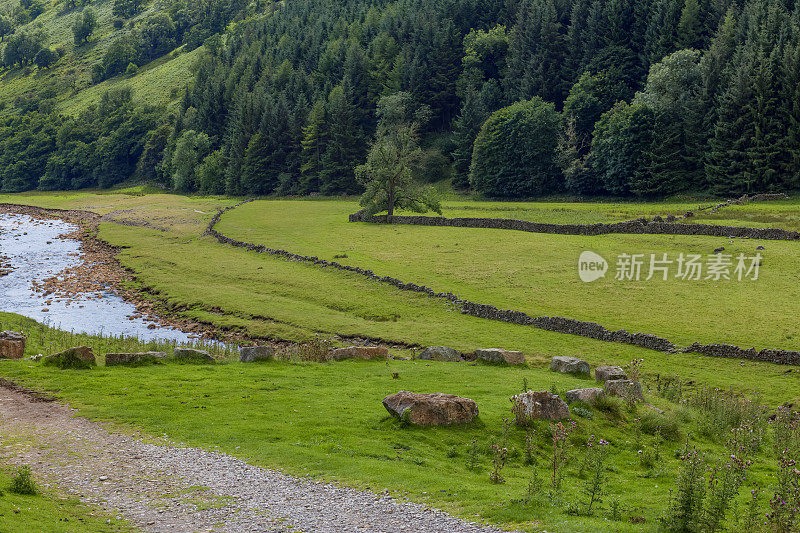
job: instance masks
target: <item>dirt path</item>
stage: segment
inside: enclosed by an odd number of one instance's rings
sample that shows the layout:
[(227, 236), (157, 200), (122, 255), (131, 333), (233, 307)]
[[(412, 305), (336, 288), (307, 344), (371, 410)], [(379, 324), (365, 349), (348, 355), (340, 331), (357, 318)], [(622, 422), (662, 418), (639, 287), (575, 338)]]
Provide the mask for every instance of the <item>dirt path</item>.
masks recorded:
[(15, 464), (29, 464), (41, 483), (122, 516), (145, 531), (165, 532), (216, 531), (245, 532), (391, 532), (486, 533), (498, 530), (472, 524), (417, 504), (403, 503), (384, 495), (344, 488), (286, 475), (280, 472), (252, 466), (229, 455), (182, 446), (163, 439), (145, 441), (140, 435), (130, 435), (110, 431), (98, 423), (75, 416), (75, 410), (57, 402), (0, 386), (0, 462)]

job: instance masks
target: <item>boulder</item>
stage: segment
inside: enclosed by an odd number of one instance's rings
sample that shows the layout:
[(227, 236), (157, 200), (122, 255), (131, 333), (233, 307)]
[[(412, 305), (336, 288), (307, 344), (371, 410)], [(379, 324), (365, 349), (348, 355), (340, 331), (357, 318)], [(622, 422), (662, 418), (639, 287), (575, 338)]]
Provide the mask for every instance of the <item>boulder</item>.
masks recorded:
[(167, 357), (166, 352), (141, 352), (139, 353), (110, 353), (106, 354), (105, 361), (105, 366), (136, 366), (163, 362)]
[(590, 367), (587, 362), (576, 357), (562, 356), (556, 356), (551, 359), (551, 370), (554, 371), (563, 373), (586, 374), (590, 374)]
[(488, 349), (479, 349), (474, 352), (476, 359), (480, 359), (492, 363), (499, 363), (503, 362), (512, 365), (525, 363), (525, 358), (523, 352), (519, 351), (512, 351), (496, 348), (490, 348)]
[(0, 334), (0, 358), (5, 358), (18, 359), (23, 357), (26, 344), (26, 339), (24, 335), (20, 333), (12, 331), (2, 331)]
[(252, 346), (248, 347), (240, 347), (239, 351), (240, 353), (240, 361), (245, 363), (250, 362), (271, 360), (274, 358), (275, 352), (274, 348), (270, 346)]
[(383, 399), (383, 404), (389, 413), (400, 418), (405, 417), (410, 423), (423, 426), (435, 426), (467, 423), (472, 421), (478, 414), (478, 408), (476, 402), (470, 399), (448, 394), (438, 393), (414, 393), (407, 391), (399, 391), (398, 393), (387, 396)]
[(368, 360), (388, 357), (388, 349), (381, 346), (351, 346), (349, 347), (337, 348), (331, 349), (329, 356), (336, 361), (353, 358)]
[(565, 395), (566, 399), (568, 403), (578, 402), (591, 403), (600, 398), (605, 396), (605, 391), (601, 388), (583, 388), (566, 391)]
[(205, 364), (215, 363), (215, 359), (207, 351), (189, 348), (175, 348), (174, 355), (175, 360), (186, 363)]
[(531, 419), (544, 419), (554, 421), (568, 418), (570, 414), (568, 406), (559, 396), (548, 391), (528, 391), (510, 398), (513, 405), (513, 410), (518, 424), (523, 425), (527, 425)]
[(85, 346), (71, 348), (63, 351), (43, 358), (43, 364), (46, 366), (54, 366), (63, 369), (85, 369), (96, 365), (95, 357), (92, 348)]
[(602, 381), (626, 379), (628, 378), (624, 370), (618, 366), (609, 366), (605, 365), (596, 367), (595, 372), (595, 377), (597, 381)]
[(644, 401), (644, 400), (640, 383), (626, 379), (617, 379), (615, 380), (609, 380), (605, 382), (605, 392), (610, 396), (618, 396), (625, 397), (631, 394), (638, 401)]
[(431, 346), (422, 351), (417, 357), (418, 359), (425, 360), (448, 362), (460, 362), (462, 359), (460, 353), (455, 349), (443, 346)]

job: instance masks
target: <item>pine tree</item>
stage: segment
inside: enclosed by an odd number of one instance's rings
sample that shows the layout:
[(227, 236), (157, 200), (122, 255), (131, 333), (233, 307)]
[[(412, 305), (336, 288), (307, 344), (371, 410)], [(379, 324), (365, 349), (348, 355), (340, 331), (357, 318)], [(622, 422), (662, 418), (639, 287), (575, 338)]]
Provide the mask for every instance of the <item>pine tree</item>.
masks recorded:
[(357, 126), (354, 110), (350, 100), (349, 89), (346, 85), (339, 85), (332, 90), (329, 96), (326, 111), (328, 118), (328, 142), (322, 158), (322, 170), (319, 174), (320, 190), (325, 195), (340, 193), (357, 193), (362, 188), (355, 179), (354, 170), (355, 166), (363, 156), (364, 150), (364, 140), (363, 135)]
[(677, 45), (681, 48), (698, 48), (702, 47), (701, 36), (700, 7), (697, 0), (685, 0), (678, 24), (677, 33)]
[(782, 100), (783, 91), (782, 52), (776, 48), (768, 57), (763, 52), (757, 61), (753, 78), (753, 96), (754, 136), (748, 154), (755, 176), (755, 191), (782, 190), (784, 175), (788, 172), (790, 165), (790, 155), (787, 149), (789, 114), (787, 108)]
[(717, 121), (707, 157), (705, 168), (708, 185), (715, 194), (727, 195), (754, 191), (755, 177), (749, 157), (750, 144), (755, 132), (755, 117), (753, 117), (752, 97), (751, 60), (746, 57), (739, 60), (738, 66), (720, 102)]
[[(784, 54), (784, 71), (785, 80), (783, 84), (784, 95), (782, 100), (787, 107), (787, 125), (786, 147), (789, 157), (789, 164), (783, 180), (786, 188), (793, 189), (800, 187), (800, 42), (792, 47), (788, 47)], [(800, 17), (800, 9), (796, 9), (796, 15)]]
[(486, 110), (482, 108), (477, 94), (471, 92), (465, 99), (460, 113), (453, 125), (453, 137), (455, 148), (452, 154), (454, 161), (454, 170), (453, 187), (460, 189), (465, 189), (469, 187), (469, 170), (472, 156), (474, 140), (478, 133), (481, 126), (488, 116)]
[(300, 183), (299, 192), (304, 193), (317, 192), (321, 189), (319, 179), (322, 168), (322, 160), (326, 147), (326, 115), (325, 104), (322, 100), (318, 100), (311, 109), (303, 132), (300, 173)]
[(560, 105), (566, 93), (567, 85), (564, 56), (566, 50), (565, 39), (553, 0), (523, 0), (520, 6), (517, 22), (513, 29), (509, 38), (508, 76), (506, 80), (506, 89), (510, 100), (524, 99), (539, 96), (546, 100)]

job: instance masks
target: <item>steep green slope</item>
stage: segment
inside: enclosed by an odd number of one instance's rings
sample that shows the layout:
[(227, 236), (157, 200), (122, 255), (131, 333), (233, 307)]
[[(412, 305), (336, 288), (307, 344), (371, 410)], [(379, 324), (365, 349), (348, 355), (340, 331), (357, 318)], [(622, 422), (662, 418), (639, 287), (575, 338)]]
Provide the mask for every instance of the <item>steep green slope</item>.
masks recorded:
[[(19, 101), (37, 97), (53, 98), (56, 112), (72, 115), (99, 101), (103, 93), (109, 90), (129, 87), (133, 89), (135, 102), (163, 105), (178, 102), (180, 91), (191, 79), (190, 67), (198, 51), (183, 55), (183, 47), (179, 47), (166, 55), (142, 65), (134, 74), (117, 76), (96, 84), (92, 81), (92, 67), (100, 61), (114, 40), (125, 34), (130, 26), (160, 12), (164, 4), (158, 3), (148, 6), (140, 13), (126, 21), (122, 28), (116, 30), (113, 23), (115, 18), (112, 13), (113, 0), (94, 0), (87, 7), (64, 10), (61, 3), (46, 4), (44, 12), (34, 20), (18, 27), (16, 31), (44, 31), (47, 37), (42, 45), (63, 54), (50, 68), (42, 69), (34, 66), (0, 69), (0, 106), (4, 106), (4, 112), (19, 111)], [(86, 44), (75, 46), (72, 29), (76, 18), (82, 14), (82, 10), (92, 8), (97, 16), (97, 26)], [(9, 11), (20, 3), (15, 0), (0, 0), (0, 12)]]

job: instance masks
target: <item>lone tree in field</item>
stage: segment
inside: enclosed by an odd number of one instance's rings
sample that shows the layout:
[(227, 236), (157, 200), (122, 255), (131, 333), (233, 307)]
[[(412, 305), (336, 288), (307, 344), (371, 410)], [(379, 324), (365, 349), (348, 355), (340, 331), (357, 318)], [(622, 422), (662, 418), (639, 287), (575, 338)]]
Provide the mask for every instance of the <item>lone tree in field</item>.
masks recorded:
[(441, 207), (435, 191), (432, 187), (419, 184), (414, 176), (414, 170), (422, 155), (418, 142), (418, 129), (432, 116), (428, 106), (422, 106), (413, 112), (411, 94), (400, 92), (382, 98), (378, 103), (377, 113), (379, 120), (375, 139), (367, 156), (366, 162), (355, 169), (357, 178), (365, 185), (366, 190), (362, 196), (360, 203), (367, 213), (372, 214), (385, 211), (391, 216), (396, 208), (422, 213), (432, 210), (441, 215)]

